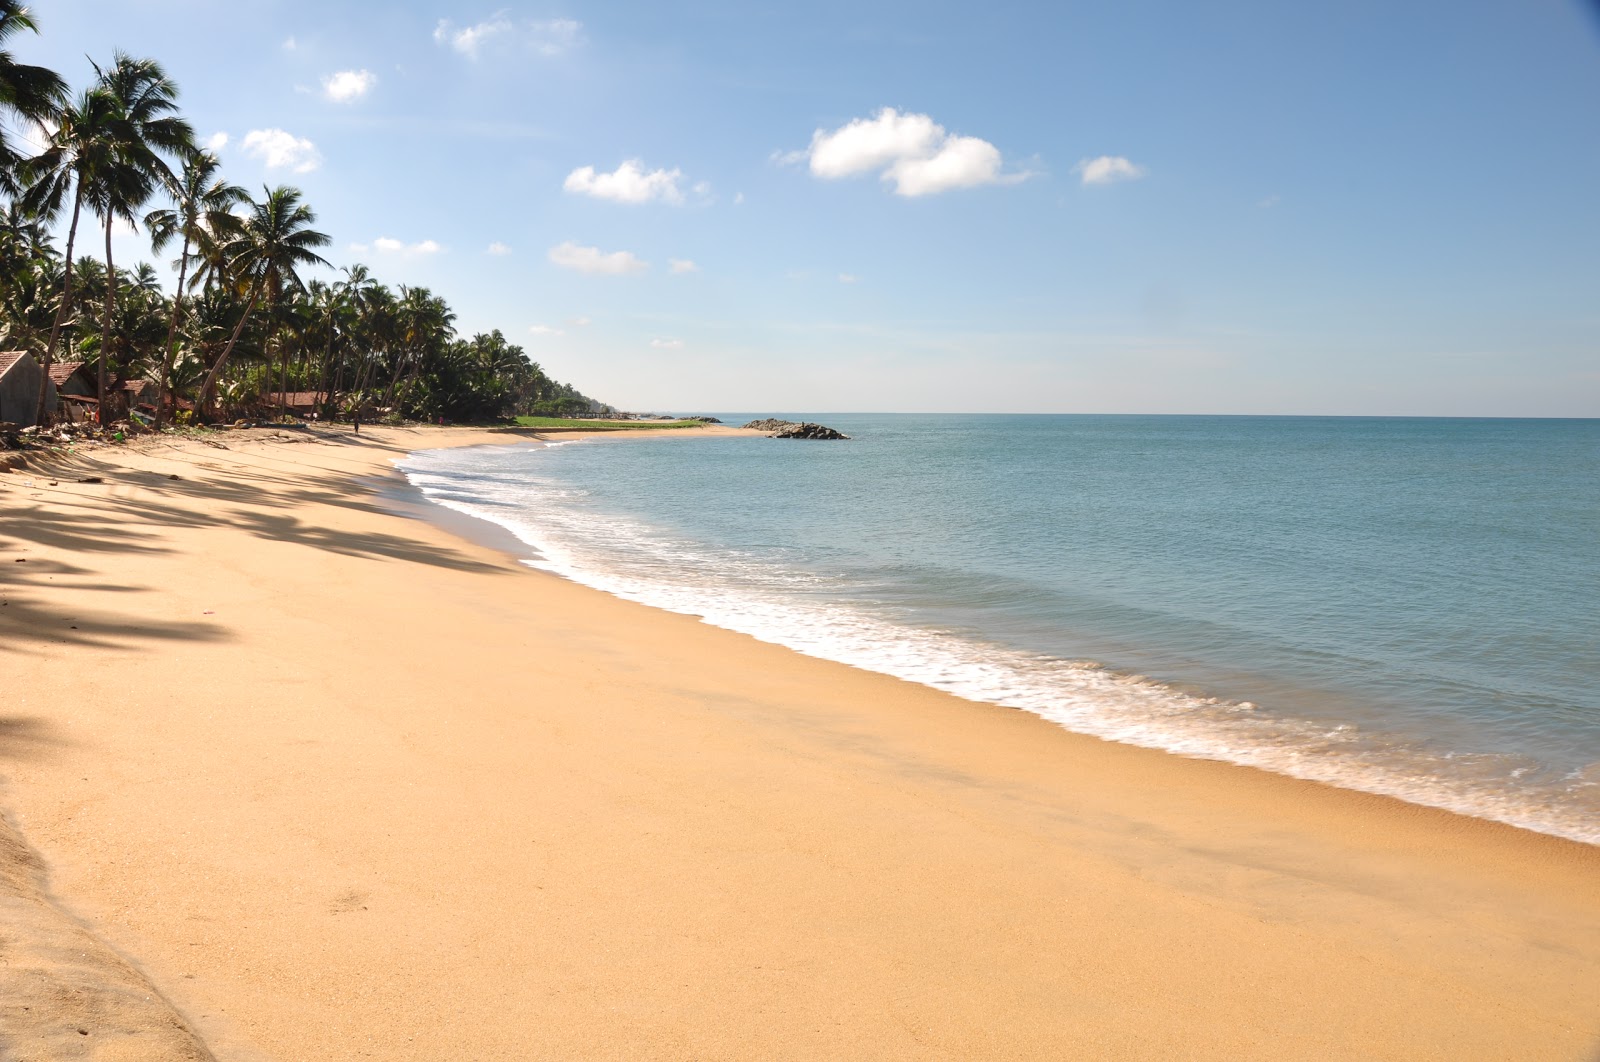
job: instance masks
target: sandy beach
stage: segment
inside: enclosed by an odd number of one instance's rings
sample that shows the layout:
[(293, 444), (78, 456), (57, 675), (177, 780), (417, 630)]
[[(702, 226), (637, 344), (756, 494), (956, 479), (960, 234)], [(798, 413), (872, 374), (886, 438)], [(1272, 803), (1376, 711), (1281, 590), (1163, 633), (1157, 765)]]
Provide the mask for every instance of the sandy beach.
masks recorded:
[(394, 459), (415, 448), (517, 441), (469, 429), (336, 429), (153, 440), (0, 475), (0, 1054), (8, 1059), (382, 1060), (916, 1058), (1575, 1060), (1600, 1054), (1600, 849), (1397, 801), (1074, 735), (1034, 717), (812, 658), (534, 572), (484, 538), (399, 512), (382, 485)]

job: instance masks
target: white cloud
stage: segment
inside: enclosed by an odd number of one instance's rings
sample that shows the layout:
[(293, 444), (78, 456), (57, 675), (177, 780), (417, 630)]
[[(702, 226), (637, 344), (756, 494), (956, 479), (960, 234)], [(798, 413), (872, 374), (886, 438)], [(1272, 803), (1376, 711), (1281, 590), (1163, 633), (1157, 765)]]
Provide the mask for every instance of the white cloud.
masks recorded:
[(838, 276), (838, 283), (849, 285), (857, 283), (859, 278), (855, 275), (847, 273), (840, 273)]
[(295, 37), (289, 36), (282, 44), (282, 48), (286, 51), (294, 51), (297, 49), (298, 45)]
[(400, 240), (389, 237), (379, 237), (373, 241), (369, 248), (365, 245), (353, 245), (351, 249), (358, 249), (356, 253), (366, 253), (369, 249), (379, 254), (409, 258), (425, 257), (440, 253), (443, 249), (440, 244), (430, 239), (411, 244), (407, 244)]
[(642, 272), (648, 269), (648, 263), (641, 260), (630, 251), (602, 252), (597, 248), (581, 246), (571, 241), (566, 241), (550, 249), (548, 253), (549, 260), (560, 267), (591, 275), (624, 275)]
[(497, 256), (504, 256), (512, 253), (512, 248), (508, 245), (498, 241), (489, 243), (486, 253)]
[(377, 77), (367, 69), (341, 71), (324, 77), (322, 83), (324, 97), (335, 102), (353, 102), (366, 94), (377, 82)]
[(681, 171), (675, 168), (671, 170), (659, 169), (646, 172), (639, 160), (626, 160), (612, 173), (597, 172), (593, 166), (580, 167), (568, 175), (563, 186), (567, 192), (632, 204), (660, 201), (676, 204), (684, 202), (677, 182), (683, 177)]
[(809, 172), (822, 179), (837, 179), (877, 171), (883, 181), (893, 181), (895, 194), (914, 197), (981, 185), (1018, 183), (1031, 175), (1026, 172), (1002, 174), (1002, 153), (992, 144), (979, 138), (952, 135), (926, 115), (898, 112), (893, 108), (884, 108), (871, 119), (856, 119), (831, 132), (817, 129), (807, 150), (774, 155), (775, 160), (785, 165), (809, 159)]
[(1082, 185), (1100, 185), (1138, 179), (1146, 175), (1146, 170), (1141, 166), (1135, 164), (1126, 158), (1118, 156), (1101, 156), (1096, 158), (1082, 160), (1072, 171), (1081, 174)]
[(669, 258), (669, 268), (671, 273), (676, 274), (684, 274), (698, 272), (700, 267), (693, 261), (685, 259)]
[(546, 325), (538, 324), (530, 327), (529, 331), (531, 334), (545, 336), (559, 336), (565, 334), (563, 330)]
[(581, 42), (582, 24), (575, 20), (559, 18), (542, 22), (534, 22), (529, 24), (532, 47), (540, 54), (550, 56), (561, 54)]
[(308, 139), (298, 138), (281, 129), (265, 129), (248, 132), (242, 143), (244, 153), (259, 160), (269, 169), (287, 168), (296, 173), (307, 173), (315, 170), (321, 165), (322, 159), (313, 142)]
[(1281, 202), (1281, 196), (1275, 194), (1269, 195), (1257, 202), (1257, 207), (1263, 209), (1270, 209), (1278, 206)]
[(513, 40), (519, 37), (532, 51), (545, 56), (556, 56), (574, 47), (581, 39), (581, 23), (570, 19), (515, 22), (503, 10), (479, 23), (460, 27), (449, 19), (440, 19), (433, 33), (434, 40), (471, 59), (477, 59), (484, 45), (494, 39)]
[(733, 201), (735, 205), (741, 205), (745, 202), (745, 198), (743, 192), (737, 192)]
[(230, 138), (228, 133), (219, 131), (208, 138), (204, 142), (204, 146), (206, 150), (214, 154), (218, 153), (228, 145)]
[(575, 327), (586, 327), (592, 324), (592, 318), (585, 316), (581, 316), (575, 318), (569, 319), (568, 323)]
[(650, 342), (651, 348), (664, 349), (680, 349), (685, 345), (681, 339), (675, 339), (653, 338)]

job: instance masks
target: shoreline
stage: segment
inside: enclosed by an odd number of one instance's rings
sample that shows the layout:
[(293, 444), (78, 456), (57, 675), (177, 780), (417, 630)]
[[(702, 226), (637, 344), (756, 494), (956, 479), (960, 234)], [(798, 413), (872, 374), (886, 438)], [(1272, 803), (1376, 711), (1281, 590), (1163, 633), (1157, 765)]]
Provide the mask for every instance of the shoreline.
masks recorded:
[[(787, 650), (545, 574), (433, 525), (389, 513), (359, 479), (435, 432), (430, 428), (303, 444), (248, 443), (217, 453), (88, 455), (115, 475), (44, 502), (26, 559), (65, 585), (6, 592), (33, 617), (77, 618), (14, 662), (40, 736), (28, 755), (6, 755), (0, 798), (51, 866), (54, 889), (173, 998), (221, 1057), (342, 1058), (359, 1042), (376, 1057), (543, 1057), (1044, 1054), (1077, 1051), (1102, 1056), (1493, 1058), (1559, 1043), (1576, 1059), (1600, 1041), (1600, 1006), (1581, 992), (1600, 972), (1600, 849), (1386, 797), (1076, 735), (1042, 719)], [(13, 474), (0, 484), (0, 509), (27, 501)]]
[[(1153, 689), (1198, 709), (1230, 700), (1229, 695), (1096, 662), (1091, 678), (1106, 680), (1104, 687), (1018, 691), (1016, 681), (1033, 661), (1029, 652), (998, 643), (972, 644), (954, 640), (968, 652), (930, 657), (916, 627), (876, 632), (900, 650), (883, 656), (857, 645), (808, 636), (806, 615), (789, 615), (789, 624), (751, 623), (738, 609), (718, 608), (718, 587), (707, 584), (688, 601), (657, 584), (613, 577), (604, 564), (561, 562), (549, 555), (539, 535), (494, 503), (461, 499), (451, 487), (448, 500), (435, 500), (402, 469), (398, 472), (424, 508), (410, 513), (478, 543), (498, 549), (527, 566), (647, 607), (694, 618), (709, 626), (741, 634), (821, 660), (892, 677), (958, 697), (970, 703), (1025, 711), (1074, 733), (1187, 758), (1207, 759), (1344, 790), (1374, 795), (1588, 845), (1600, 846), (1600, 825), (1582, 809), (1539, 803), (1488, 787), (1464, 788), (1415, 768), (1410, 773), (1357, 757), (1300, 755), (1301, 746), (1277, 743), (1284, 726), (1307, 726), (1306, 719), (1279, 717), (1279, 729), (1256, 733), (1228, 726), (1233, 721), (1154, 726), (1102, 714), (1081, 715), (1061, 710), (1040, 695), (1123, 697)], [(951, 663), (971, 662), (974, 652), (985, 653), (984, 661), (1005, 670), (1012, 680), (964, 681), (948, 677)], [(397, 468), (414, 458), (447, 451), (419, 450), (396, 463)], [(1061, 657), (1052, 662), (1077, 667)], [(1255, 699), (1247, 689), (1240, 698)]]

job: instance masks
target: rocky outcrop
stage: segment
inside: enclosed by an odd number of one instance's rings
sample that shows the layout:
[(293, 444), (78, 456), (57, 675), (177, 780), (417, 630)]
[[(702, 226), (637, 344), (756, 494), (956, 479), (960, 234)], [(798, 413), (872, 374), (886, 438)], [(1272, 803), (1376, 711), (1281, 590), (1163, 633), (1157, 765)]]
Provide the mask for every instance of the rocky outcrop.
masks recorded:
[(834, 429), (812, 422), (792, 422), (774, 418), (747, 422), (742, 428), (768, 432), (772, 438), (835, 440), (848, 440), (849, 436), (843, 434)]

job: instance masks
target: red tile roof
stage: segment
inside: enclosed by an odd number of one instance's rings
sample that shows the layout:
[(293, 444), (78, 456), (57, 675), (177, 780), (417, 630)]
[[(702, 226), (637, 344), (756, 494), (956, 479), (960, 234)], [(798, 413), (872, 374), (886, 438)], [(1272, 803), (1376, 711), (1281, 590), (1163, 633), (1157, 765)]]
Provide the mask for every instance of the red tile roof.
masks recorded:
[(52, 364), (49, 371), (50, 380), (59, 386), (65, 384), (69, 378), (85, 364), (79, 360), (74, 362), (57, 362)]
[(0, 374), (3, 374), (24, 357), (27, 352), (0, 352)]

